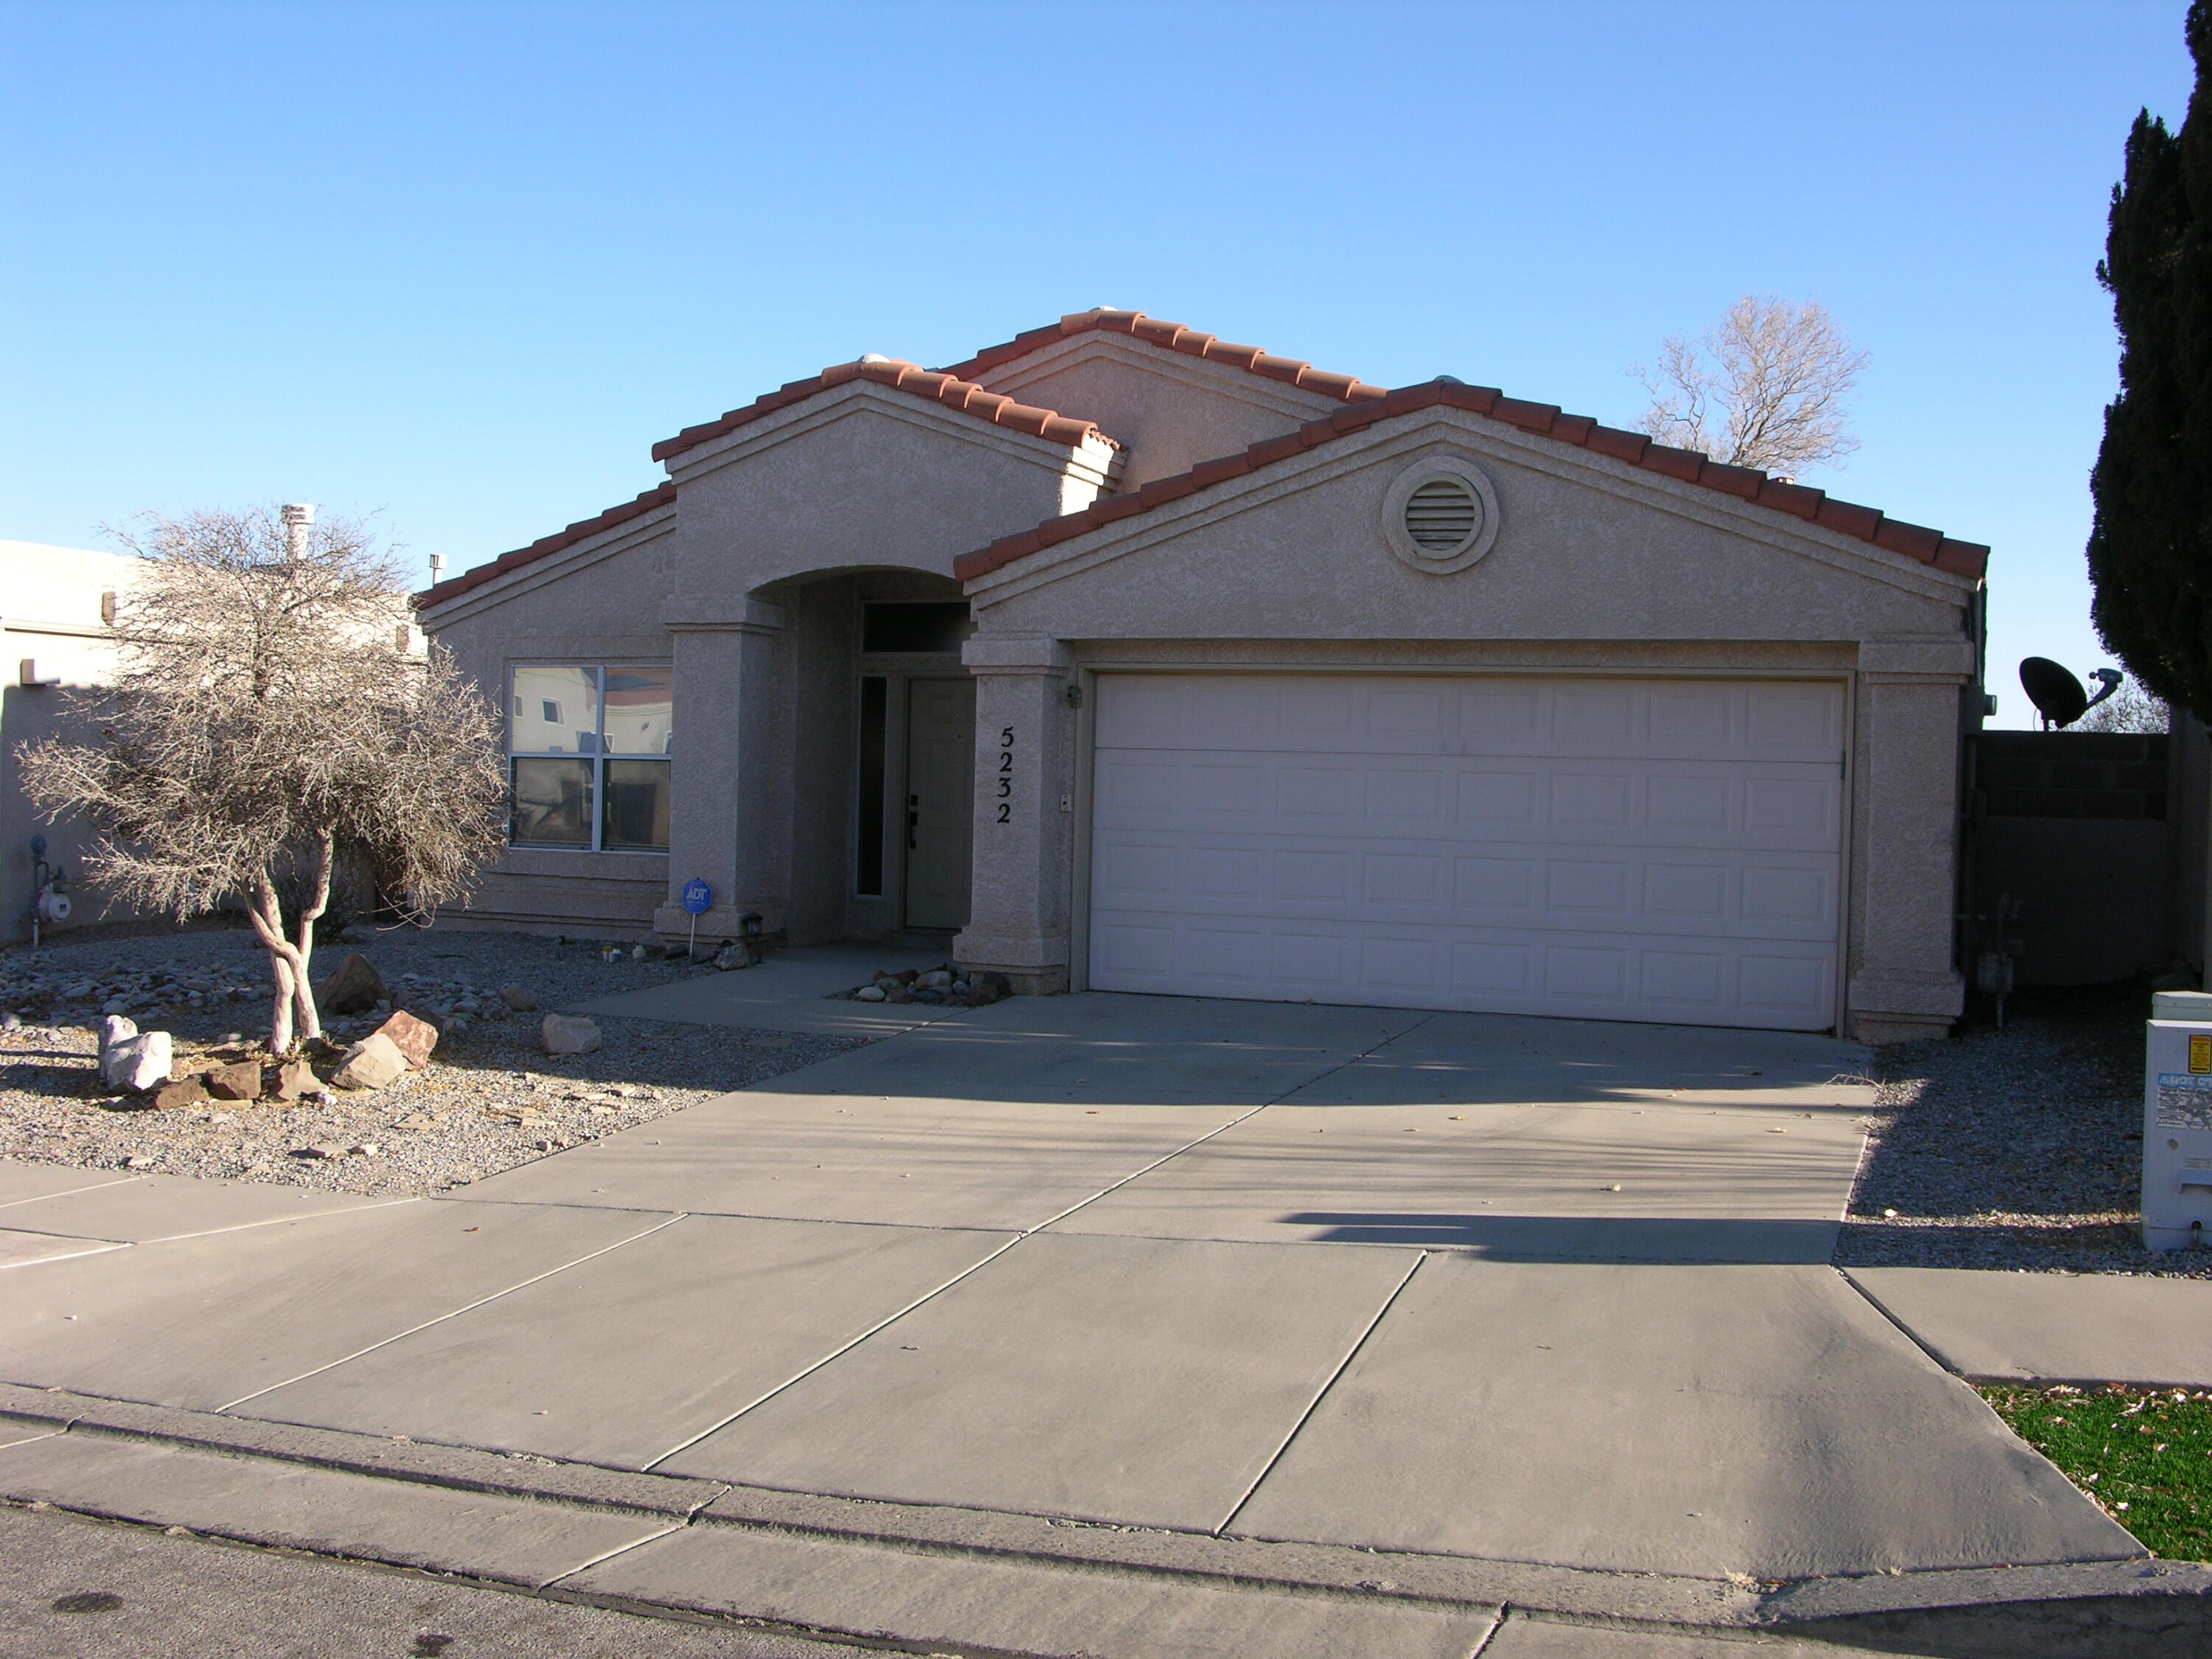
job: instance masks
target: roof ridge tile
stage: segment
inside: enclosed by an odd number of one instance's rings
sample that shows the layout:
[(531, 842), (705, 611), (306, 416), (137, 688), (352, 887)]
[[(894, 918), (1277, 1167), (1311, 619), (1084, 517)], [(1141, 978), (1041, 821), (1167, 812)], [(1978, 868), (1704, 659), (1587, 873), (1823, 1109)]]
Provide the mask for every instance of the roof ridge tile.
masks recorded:
[(949, 371), (927, 369), (909, 361), (893, 359), (861, 360), (830, 366), (811, 379), (791, 382), (712, 421), (689, 427), (653, 446), (652, 459), (663, 462), (780, 410), (835, 387), (860, 379), (930, 400), (989, 422), (1073, 447), (1094, 439), (1118, 449), (1116, 442), (1093, 423), (995, 393)]

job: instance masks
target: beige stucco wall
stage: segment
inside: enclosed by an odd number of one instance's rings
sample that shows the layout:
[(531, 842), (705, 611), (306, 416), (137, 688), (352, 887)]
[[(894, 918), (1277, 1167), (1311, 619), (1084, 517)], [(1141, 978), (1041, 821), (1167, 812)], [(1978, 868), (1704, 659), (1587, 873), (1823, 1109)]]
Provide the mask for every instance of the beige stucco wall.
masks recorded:
[(673, 665), (675, 674), (671, 850), (667, 855), (512, 849), (488, 872), (460, 921), (679, 937), (688, 929), (675, 892), (694, 876), (710, 883), (716, 902), (697, 926), (701, 939), (736, 937), (745, 913), (758, 913), (767, 933), (799, 942), (891, 930), (897, 904), (852, 893), (853, 766), (860, 605), (867, 599), (961, 598), (951, 562), (976, 545), (1086, 504), (1114, 483), (1119, 455), (1096, 444), (1073, 450), (867, 382), (857, 381), (672, 458), (678, 501), (541, 559), (424, 612), (422, 622), (495, 702), (503, 702), (509, 668), (520, 661)]
[[(1853, 714), (1844, 1024), (1875, 1041), (1947, 1030), (1963, 998), (1950, 958), (1957, 846), (1956, 787), (1962, 699), (1974, 667), (1966, 609), (1977, 584), (1760, 509), (1451, 412), (1425, 411), (1024, 559), (969, 584), (979, 624), (967, 658), (985, 684), (978, 728), (1023, 720), (1017, 739), (1042, 758), (1030, 830), (979, 830), (975, 915), (962, 953), (1050, 989), (1080, 974), (1081, 720), (1066, 696), (1088, 672), (1119, 665), (1544, 672), (1826, 672), (1847, 682)], [(1444, 456), (1479, 468), (1495, 487), (1500, 529), (1486, 557), (1449, 576), (1413, 569), (1393, 555), (1382, 528), (1387, 496), (1407, 471)]]
[(1122, 337), (1093, 331), (1019, 358), (981, 379), (988, 389), (1093, 421), (1127, 448), (1122, 488), (1187, 471), (1200, 461), (1237, 453), (1342, 407), (1336, 399), (1236, 368), (1153, 347)]
[[(0, 690), (0, 939), (27, 939), (35, 871), (27, 844), (33, 833), (46, 836), (49, 860), (64, 866), (71, 885), (72, 919), (48, 938), (100, 921), (118, 921), (132, 915), (83, 880), (83, 854), (95, 837), (88, 826), (70, 817), (48, 824), (21, 790), (15, 754), (17, 744), (58, 736), (70, 741), (90, 740), (89, 721), (69, 710), (70, 695), (109, 684), (115, 661), (110, 631), (101, 615), (101, 595), (129, 586), (141, 562), (133, 556), (19, 542), (0, 542), (0, 671), (5, 677)], [(40, 677), (58, 676), (57, 685), (28, 687), (20, 684), (22, 659), (36, 659)]]

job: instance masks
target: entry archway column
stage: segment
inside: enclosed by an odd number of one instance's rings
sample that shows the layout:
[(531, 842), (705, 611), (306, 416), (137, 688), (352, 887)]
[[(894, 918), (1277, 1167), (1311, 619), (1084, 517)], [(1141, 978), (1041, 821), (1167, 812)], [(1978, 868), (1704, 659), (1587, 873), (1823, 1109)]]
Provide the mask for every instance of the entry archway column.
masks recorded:
[(965, 642), (962, 659), (977, 681), (974, 854), (969, 923), (953, 942), (956, 961), (973, 971), (1000, 971), (1024, 994), (1054, 994), (1069, 988), (1076, 714), (1066, 696), (1076, 676), (1073, 658), (1061, 641), (1045, 637), (975, 635)]
[(704, 878), (714, 890), (713, 907), (696, 920), (700, 938), (738, 938), (743, 915), (758, 912), (766, 935), (782, 932), (790, 890), (792, 730), (791, 677), (781, 671), (786, 615), (782, 606), (744, 597), (684, 595), (668, 599), (662, 616), (672, 643), (673, 684), (670, 874), (668, 900), (654, 912), (655, 930), (669, 939), (686, 937), (693, 921), (680, 906), (681, 890), (691, 878)]

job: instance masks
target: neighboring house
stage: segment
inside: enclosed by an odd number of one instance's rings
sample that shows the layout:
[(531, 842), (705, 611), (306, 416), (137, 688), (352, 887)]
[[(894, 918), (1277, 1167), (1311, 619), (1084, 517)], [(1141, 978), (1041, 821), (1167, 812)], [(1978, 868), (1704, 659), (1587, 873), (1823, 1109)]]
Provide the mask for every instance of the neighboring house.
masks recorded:
[(508, 710), (515, 842), (477, 899), (481, 920), (684, 935), (686, 880), (712, 884), (701, 936), (733, 936), (749, 910), (791, 943), (952, 928), (957, 958), (1036, 991), (1097, 988), (1854, 1032), (1875, 1042), (1944, 1032), (1962, 1007), (1954, 956), (1960, 738), (1980, 721), (1978, 641), (1985, 550), (1799, 487), (1449, 379), (1391, 392), (1126, 311), (1080, 313), (937, 373), (876, 357), (835, 368), (654, 446), (668, 483), (419, 595), (420, 618)]
[(68, 690), (106, 684), (115, 664), (112, 623), (114, 595), (130, 584), (141, 561), (131, 556), (0, 540), (0, 632), (4, 632), (4, 690), (0, 691), (0, 940), (27, 939), (35, 888), (31, 837), (43, 834), (48, 844), (46, 860), (66, 870), (73, 914), (69, 923), (41, 932), (55, 938), (96, 919), (113, 921), (131, 913), (112, 907), (83, 881), (82, 856), (97, 835), (74, 817), (46, 824), (20, 787), (15, 756), (18, 744), (58, 735), (82, 738), (82, 724), (65, 712)]

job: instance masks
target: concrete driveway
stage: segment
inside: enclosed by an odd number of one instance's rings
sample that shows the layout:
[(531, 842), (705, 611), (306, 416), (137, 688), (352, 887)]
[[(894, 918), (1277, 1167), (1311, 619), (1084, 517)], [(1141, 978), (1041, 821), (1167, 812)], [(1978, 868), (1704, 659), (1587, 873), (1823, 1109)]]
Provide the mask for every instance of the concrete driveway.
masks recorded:
[[(0, 1271), (0, 1378), (209, 1413), (810, 1493), (1249, 1538), (1723, 1580), (2126, 1559), (2141, 1549), (1826, 1263), (1860, 1152), (1863, 1053), (1819, 1037), (1343, 1008), (1090, 995), (1016, 1000), (942, 1019), (804, 1071), (426, 1201), (303, 1201), (287, 1212), (252, 1190), (142, 1180), (56, 1194), (46, 1171), (0, 1170), (0, 1231), (131, 1243)], [(668, 1545), (646, 1540), (581, 1573), (580, 1586), (641, 1595)], [(0, 1479), (40, 1456), (40, 1442), (0, 1451)]]

